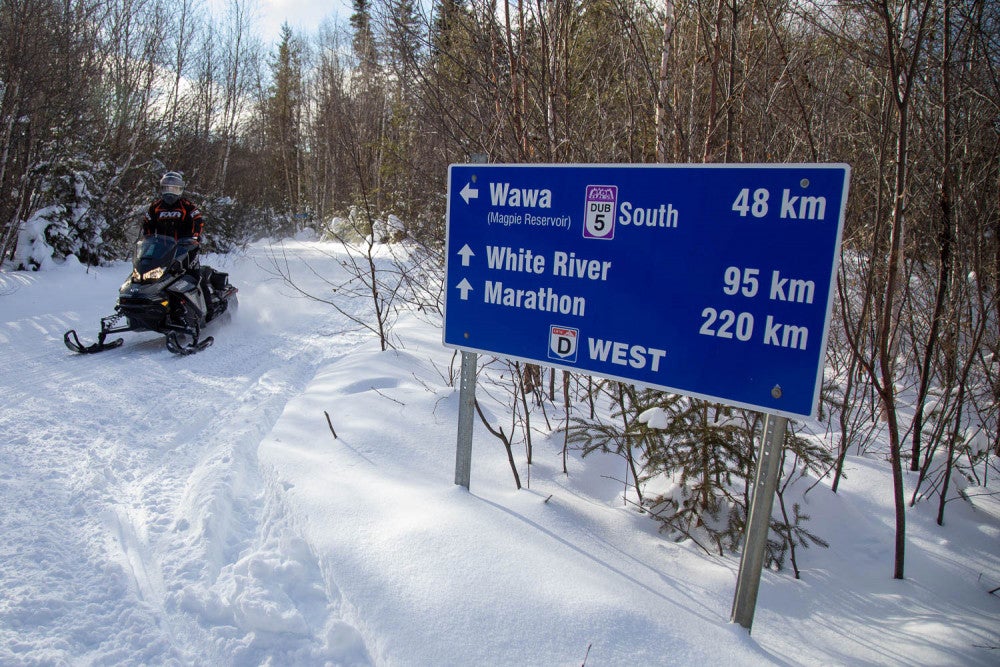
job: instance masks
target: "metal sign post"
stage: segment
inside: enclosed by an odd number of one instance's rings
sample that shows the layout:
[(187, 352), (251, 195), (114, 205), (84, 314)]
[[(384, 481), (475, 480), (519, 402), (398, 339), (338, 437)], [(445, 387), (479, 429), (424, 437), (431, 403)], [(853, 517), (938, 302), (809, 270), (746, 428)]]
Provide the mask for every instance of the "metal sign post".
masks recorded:
[(749, 631), (752, 625), (763, 565), (772, 507), (777, 484), (779, 467), (787, 425), (787, 418), (767, 414), (759, 454), (745, 534), (744, 550), (742, 554), (733, 605), (731, 619)]
[(455, 483), (469, 489), (471, 478), (471, 459), (475, 398), (477, 353), (463, 351), (460, 376), (459, 413), (456, 454)]
[[(456, 453), (455, 484), (462, 486), (468, 490), (471, 482), (471, 459), (475, 404), (477, 360), (479, 355), (470, 351), (462, 351), (461, 358), (459, 410)], [(470, 163), (479, 164), (484, 164), (488, 162), (488, 156), (481, 154), (473, 154), (470, 159)]]

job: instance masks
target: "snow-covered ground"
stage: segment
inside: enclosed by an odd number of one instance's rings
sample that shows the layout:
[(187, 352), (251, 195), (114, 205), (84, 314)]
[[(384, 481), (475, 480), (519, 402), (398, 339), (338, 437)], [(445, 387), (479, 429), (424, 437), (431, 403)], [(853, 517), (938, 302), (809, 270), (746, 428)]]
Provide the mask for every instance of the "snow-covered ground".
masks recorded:
[[(190, 358), (171, 355), (156, 334), (126, 334), (125, 346), (99, 355), (73, 355), (62, 345), (62, 332), (73, 327), (92, 341), (101, 316), (109, 313), (128, 264), (99, 269), (65, 266), (37, 273), (0, 274), (0, 664), (357, 665), (1000, 665), (1000, 600), (985, 589), (1000, 578), (1000, 511), (951, 502), (943, 529), (933, 522), (935, 508), (926, 502), (908, 513), (907, 580), (892, 580), (892, 509), (888, 465), (878, 458), (849, 457), (847, 478), (835, 496), (824, 481), (804, 498), (810, 529), (831, 543), (799, 553), (802, 580), (788, 572), (764, 572), (752, 636), (729, 621), (738, 561), (662, 538), (651, 520), (622, 505), (620, 459), (571, 458), (569, 476), (561, 474), (561, 437), (536, 438), (529, 490), (515, 491), (503, 446), (476, 423), (471, 491), (453, 485), (458, 400), (453, 352), (442, 347), (438, 325), (406, 315), (393, 327), (399, 349), (381, 352), (377, 340), (330, 306), (297, 297), (269, 270), (270, 245), (259, 243), (243, 254), (211, 259), (240, 289), (240, 308), (230, 323), (215, 330), (216, 345)], [(339, 245), (292, 241), (283, 246), (298, 284), (364, 319), (370, 304), (330, 289), (342, 276)]]

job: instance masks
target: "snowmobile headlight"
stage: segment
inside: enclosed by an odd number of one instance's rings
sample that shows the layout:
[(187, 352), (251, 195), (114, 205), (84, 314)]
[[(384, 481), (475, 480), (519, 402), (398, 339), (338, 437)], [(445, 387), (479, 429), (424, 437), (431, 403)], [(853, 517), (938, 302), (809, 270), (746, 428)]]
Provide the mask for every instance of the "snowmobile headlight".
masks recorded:
[(141, 275), (141, 281), (152, 281), (157, 280), (163, 276), (164, 272), (164, 267), (157, 267), (146, 272)]

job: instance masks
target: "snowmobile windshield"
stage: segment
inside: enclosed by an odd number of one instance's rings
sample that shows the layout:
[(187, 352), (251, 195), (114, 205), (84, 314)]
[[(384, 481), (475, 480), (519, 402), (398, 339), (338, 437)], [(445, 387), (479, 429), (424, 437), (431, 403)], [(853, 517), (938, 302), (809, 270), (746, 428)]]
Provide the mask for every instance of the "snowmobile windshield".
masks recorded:
[(153, 235), (144, 238), (137, 244), (132, 280), (136, 282), (151, 282), (161, 278), (174, 260), (178, 242), (172, 237), (160, 235)]
[(136, 263), (143, 262), (167, 263), (173, 260), (174, 256), (174, 250), (177, 246), (177, 241), (171, 236), (162, 236), (158, 234), (154, 236), (148, 236), (140, 241), (135, 253), (135, 257)]

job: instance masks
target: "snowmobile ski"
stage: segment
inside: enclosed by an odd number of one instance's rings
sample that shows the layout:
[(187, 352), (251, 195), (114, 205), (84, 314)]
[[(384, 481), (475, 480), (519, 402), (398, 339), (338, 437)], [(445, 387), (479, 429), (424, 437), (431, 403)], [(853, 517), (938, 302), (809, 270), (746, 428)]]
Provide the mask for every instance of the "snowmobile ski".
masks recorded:
[(194, 340), (190, 343), (186, 345), (181, 343), (176, 332), (171, 332), (166, 335), (166, 348), (173, 353), (181, 355), (190, 355), (203, 350), (213, 344), (214, 338), (210, 336), (200, 341)]
[(96, 353), (119, 347), (123, 344), (124, 340), (122, 337), (109, 342), (105, 342), (103, 335), (99, 336), (98, 342), (88, 346), (83, 344), (80, 340), (75, 330), (69, 330), (64, 335), (64, 342), (67, 348), (77, 353), (85, 354)]

